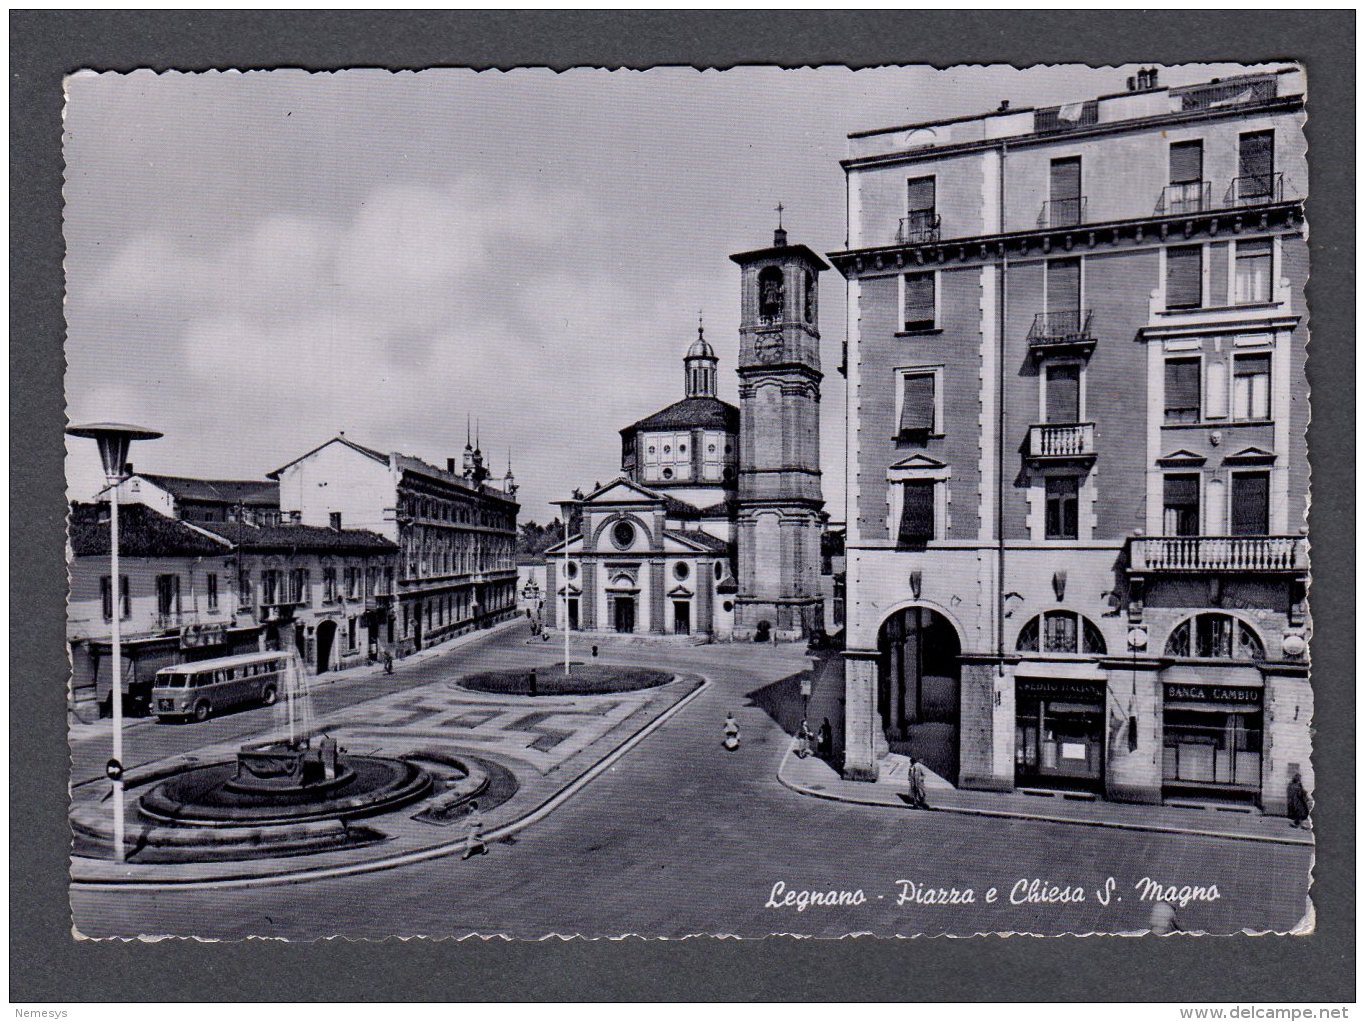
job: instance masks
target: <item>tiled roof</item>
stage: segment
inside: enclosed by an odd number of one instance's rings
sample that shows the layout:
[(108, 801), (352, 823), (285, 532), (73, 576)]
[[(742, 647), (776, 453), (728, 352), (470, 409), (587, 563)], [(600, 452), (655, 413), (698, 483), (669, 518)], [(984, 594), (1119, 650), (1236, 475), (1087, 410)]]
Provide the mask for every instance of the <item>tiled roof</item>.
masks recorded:
[(701, 428), (722, 429), (738, 433), (740, 412), (738, 408), (714, 397), (687, 397), (623, 429), (622, 433), (640, 430)]
[[(164, 516), (143, 504), (120, 504), (120, 555), (132, 557), (221, 555), (227, 552), (227, 545), (214, 540), (181, 521)], [(70, 543), (73, 553), (79, 557), (110, 556), (110, 527), (107, 516), (107, 505), (81, 503), (72, 505), (68, 526)]]
[(336, 530), (324, 527), (295, 525), (263, 526), (239, 523), (196, 523), (201, 528), (246, 551), (347, 551), (361, 553), (390, 553), (397, 550), (397, 546), (386, 538), (368, 530), (348, 529)]
[(192, 478), (141, 472), (134, 474), (169, 492), (178, 500), (225, 503), (277, 508), (279, 504), (279, 486), (277, 482), (268, 480), (225, 480)]
[(685, 542), (689, 542), (706, 548), (715, 552), (724, 553), (728, 551), (728, 545), (724, 540), (699, 530), (693, 531), (686, 531), (665, 529), (664, 532), (666, 536)]

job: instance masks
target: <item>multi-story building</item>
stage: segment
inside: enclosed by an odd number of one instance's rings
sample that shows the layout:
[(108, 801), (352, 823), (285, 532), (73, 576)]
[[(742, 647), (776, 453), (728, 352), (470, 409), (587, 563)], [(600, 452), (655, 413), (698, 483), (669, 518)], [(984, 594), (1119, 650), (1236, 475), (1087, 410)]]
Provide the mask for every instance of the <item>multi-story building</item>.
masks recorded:
[(156, 670), (178, 663), (264, 649), (297, 649), (307, 670), (318, 673), (355, 664), (378, 648), (387, 612), (384, 596), (392, 592), (396, 545), (371, 532), (288, 525), (186, 521), (165, 516), (150, 506), (134, 504), (122, 509), (120, 535), (120, 596), (116, 602), (110, 576), (108, 504), (72, 507), (69, 534), (70, 595), (67, 624), (73, 669), (71, 696), (76, 711), (94, 714), (106, 704), (112, 686), (110, 648), (114, 608), (118, 602), (124, 669), (123, 685), (133, 712), (145, 707)]
[(1112, 799), (1152, 802), (1184, 796), (1239, 798), (1282, 812), (1287, 781), (1298, 771), (1310, 787), (1306, 585), (1307, 430), (1304, 76), (1295, 69), (1166, 88), (1147, 70), (1112, 95), (1044, 109), (1001, 108), (983, 115), (853, 134), (847, 159), (848, 249), (830, 257), (847, 281), (848, 500), (845, 773), (870, 780), (888, 749), (913, 754), (954, 783), (969, 788), (1078, 787)]
[(501, 490), (490, 485), (481, 450), (467, 443), (461, 466), (451, 457), (444, 470), (402, 453), (383, 453), (339, 435), (269, 474), (279, 483), (282, 515), (305, 526), (370, 529), (398, 546), (392, 618), (384, 623), (385, 642), (402, 655), (477, 628), (487, 627), (516, 615), (517, 484), (509, 466)]

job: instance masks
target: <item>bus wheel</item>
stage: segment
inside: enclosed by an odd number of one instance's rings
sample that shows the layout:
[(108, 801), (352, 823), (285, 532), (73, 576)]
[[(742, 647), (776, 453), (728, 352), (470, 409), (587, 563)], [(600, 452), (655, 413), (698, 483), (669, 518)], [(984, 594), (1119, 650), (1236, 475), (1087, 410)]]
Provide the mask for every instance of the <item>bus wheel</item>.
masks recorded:
[(194, 721), (201, 722), (207, 720), (211, 712), (209, 703), (206, 701), (200, 701), (194, 708)]
[(262, 701), (263, 705), (268, 706), (274, 705), (277, 699), (277, 691), (275, 686), (271, 685), (267, 685), (264, 689), (262, 695)]

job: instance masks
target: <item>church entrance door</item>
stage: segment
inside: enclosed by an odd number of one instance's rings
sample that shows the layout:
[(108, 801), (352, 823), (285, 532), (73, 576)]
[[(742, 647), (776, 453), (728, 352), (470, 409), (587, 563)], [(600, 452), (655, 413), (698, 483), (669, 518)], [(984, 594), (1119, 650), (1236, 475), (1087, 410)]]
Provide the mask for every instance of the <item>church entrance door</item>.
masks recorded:
[(690, 602), (683, 600), (674, 601), (674, 633), (683, 635), (690, 634)]
[(613, 599), (614, 611), (614, 624), (616, 632), (625, 633), (635, 632), (635, 598), (630, 596), (618, 596)]

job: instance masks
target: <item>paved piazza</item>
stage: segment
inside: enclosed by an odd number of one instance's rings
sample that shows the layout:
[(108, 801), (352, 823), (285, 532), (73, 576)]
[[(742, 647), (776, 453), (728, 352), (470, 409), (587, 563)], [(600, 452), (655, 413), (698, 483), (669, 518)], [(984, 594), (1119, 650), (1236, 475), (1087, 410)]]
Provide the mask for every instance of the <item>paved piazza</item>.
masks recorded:
[[(778, 694), (796, 692), (794, 675), (808, 664), (798, 648), (740, 645), (603, 644), (603, 660), (647, 664), (706, 679), (710, 683), (555, 808), (472, 861), (448, 855), (372, 872), (285, 884), (157, 890), (72, 888), (76, 928), (88, 935), (180, 934), (231, 939), (247, 933), (288, 937), (501, 934), (532, 938), (551, 934), (680, 936), (693, 933), (842, 935), (847, 933), (1130, 932), (1144, 928), (1152, 910), (1135, 886), (1146, 876), (1167, 883), (1218, 886), (1218, 898), (1176, 908), (1182, 927), (1213, 932), (1292, 929), (1305, 916), (1310, 847), (894, 809), (813, 799), (783, 787), (776, 775), (791, 740), (768, 713)], [(340, 682), (318, 690), (319, 720), (341, 721), (356, 752), (397, 728), (414, 741), (448, 740), (475, 754), (509, 764), (544, 793), (562, 789), (596, 748), (588, 736), (621, 721), (607, 738), (635, 729), (627, 710), (633, 694), (537, 701), (534, 711), (519, 710), (514, 699), (459, 691), (450, 680), (479, 669), (547, 663), (547, 651), (514, 630), (400, 669), (392, 678)], [(861, 891), (863, 904), (769, 907), (776, 883), (791, 891)], [(1084, 891), (1084, 900), (1010, 904), (1013, 885), (1030, 880)], [(902, 899), (903, 879), (923, 890), (973, 890), (974, 901), (945, 904)], [(146, 752), (149, 731), (186, 744), (194, 727), (167, 728), (143, 723), (130, 729), (130, 750)], [(720, 748), (722, 721), (734, 710), (744, 737), (736, 754)], [(209, 723), (215, 742), (231, 743), (227, 731), (250, 731), (241, 714)], [(98, 738), (76, 744), (75, 755), (92, 772), (102, 761)], [(292, 863), (315, 867), (328, 856), (306, 856)], [(1115, 879), (1107, 905), (1097, 896)], [(396, 689), (376, 696), (376, 683)], [(529, 799), (507, 811), (526, 812)]]

